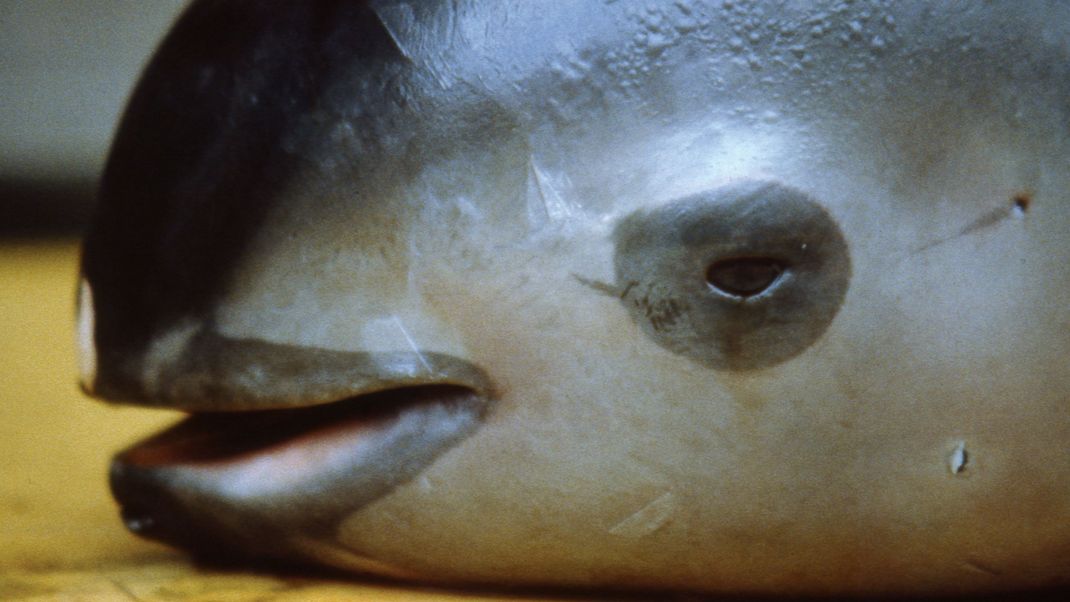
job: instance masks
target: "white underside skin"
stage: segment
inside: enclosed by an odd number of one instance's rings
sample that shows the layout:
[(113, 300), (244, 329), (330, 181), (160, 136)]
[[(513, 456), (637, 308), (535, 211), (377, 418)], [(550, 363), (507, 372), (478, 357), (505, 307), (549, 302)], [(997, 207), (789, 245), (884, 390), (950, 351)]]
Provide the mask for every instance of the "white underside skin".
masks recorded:
[[(494, 88), (494, 110), (513, 117), (515, 126), (476, 131), (450, 145), (435, 137), (449, 128), (433, 120), (412, 126), (435, 151), (412, 180), (394, 181), (389, 149), (343, 170), (347, 141), (327, 143), (254, 244), (215, 317), (222, 335), (341, 350), (441, 352), (472, 362), (490, 375), (497, 398), (484, 425), (414, 479), (344, 519), (332, 541), (305, 543), (328, 562), (437, 580), (772, 592), (977, 591), (1041, 585), (1070, 575), (1070, 315), (1070, 139), (1066, 102), (1070, 84), (995, 63), (994, 42), (1028, 35), (1039, 50), (1021, 50), (1038, 62), (1066, 59), (1066, 19), (1029, 15), (1012, 18), (937, 3), (928, 17), (909, 6), (859, 2), (848, 10), (727, 8), (679, 3), (554, 22), (557, 37), (531, 26), (513, 51), (470, 41), (483, 29), (460, 12), (452, 25), (467, 42), (445, 53), (405, 41), (410, 29), (391, 30), (415, 63), (447, 89), (494, 75), (517, 84)], [(645, 336), (619, 301), (590, 283), (614, 283), (612, 226), (624, 215), (731, 182), (775, 179), (820, 201), (842, 229), (850, 250), (852, 277), (843, 307), (822, 338), (790, 361), (758, 371), (713, 370), (664, 349)], [(634, 88), (594, 71), (605, 49), (577, 54), (567, 41), (579, 25), (607, 34), (618, 60), (638, 68)], [(689, 15), (703, 26), (655, 29), (673, 39), (663, 54), (641, 55), (631, 34), (649, 20), (683, 20)], [(550, 118), (531, 106), (531, 79), (546, 72), (560, 79), (538, 91), (554, 98), (560, 114)], [(578, 70), (586, 92), (569, 91), (569, 69)], [(773, 17), (799, 26), (776, 39)], [(435, 70), (454, 59), (466, 68)]]

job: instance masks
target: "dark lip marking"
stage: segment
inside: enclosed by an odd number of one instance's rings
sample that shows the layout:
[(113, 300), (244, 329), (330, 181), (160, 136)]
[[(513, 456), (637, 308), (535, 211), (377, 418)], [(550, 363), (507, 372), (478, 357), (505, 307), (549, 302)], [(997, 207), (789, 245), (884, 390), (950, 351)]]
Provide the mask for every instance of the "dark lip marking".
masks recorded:
[(375, 352), (341, 351), (222, 336), (206, 326), (194, 333), (176, 359), (157, 368), (151, 382), (147, 382), (144, 355), (117, 361), (120, 367), (108, 371), (108, 378), (97, 379), (92, 395), (109, 402), (200, 412), (264, 410), (312, 406), (384, 390), (423, 385), (454, 385), (469, 388), (489, 400), (496, 397), (492, 382), (481, 368), (459, 357), (433, 352)]

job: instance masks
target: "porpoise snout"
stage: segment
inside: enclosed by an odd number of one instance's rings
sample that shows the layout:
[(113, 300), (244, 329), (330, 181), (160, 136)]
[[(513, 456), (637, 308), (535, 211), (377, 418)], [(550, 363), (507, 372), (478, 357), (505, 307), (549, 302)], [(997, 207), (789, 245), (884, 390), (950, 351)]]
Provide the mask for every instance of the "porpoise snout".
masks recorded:
[[(186, 549), (203, 558), (268, 560), (278, 557), (303, 557), (311, 549), (333, 544), (336, 527), (348, 517), (418, 474), (440, 455), (474, 432), (482, 422), (492, 396), (483, 373), (458, 357), (428, 354), (422, 358), (421, 370), (411, 374), (401, 356), (314, 350), (201, 334), (188, 345), (201, 360), (184, 361), (189, 353), (177, 353), (178, 361), (159, 372), (164, 375), (154, 391), (187, 392), (194, 413), (184, 421), (119, 453), (111, 463), (110, 484), (127, 528), (142, 536)], [(291, 378), (268, 379), (282, 388), (251, 387), (244, 373), (286, 371)], [(308, 385), (308, 401), (301, 403), (300, 383)], [(334, 401), (322, 395), (327, 389), (335, 392)], [(342, 378), (357, 372), (361, 378)], [(210, 370), (202, 361), (207, 353)]]
[(141, 468), (118, 457), (112, 462), (109, 474), (109, 482), (113, 496), (120, 506), (123, 523), (134, 534), (187, 550), (198, 558), (217, 559), (241, 557), (245, 555), (233, 536), (225, 535), (210, 515), (203, 512), (191, 512), (181, 501), (173, 488), (168, 487), (154, 471)]

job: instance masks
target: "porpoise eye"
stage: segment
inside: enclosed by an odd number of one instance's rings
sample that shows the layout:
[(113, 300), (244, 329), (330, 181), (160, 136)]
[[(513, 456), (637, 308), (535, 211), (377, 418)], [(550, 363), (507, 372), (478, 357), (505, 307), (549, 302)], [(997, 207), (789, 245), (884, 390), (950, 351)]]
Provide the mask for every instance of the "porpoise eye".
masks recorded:
[(717, 261), (710, 265), (706, 273), (706, 281), (714, 289), (730, 295), (742, 297), (749, 297), (757, 295), (770, 288), (784, 272), (786, 268), (785, 262), (776, 259), (764, 257), (744, 257), (721, 260)]
[(652, 210), (640, 210), (624, 218), (614, 231), (616, 285), (625, 308), (644, 333), (664, 348), (715, 369), (750, 370), (774, 366), (796, 356), (817, 341), (832, 322), (846, 294), (851, 273), (847, 243), (834, 219), (818, 201), (798, 190), (773, 182), (751, 181), (720, 188), (674, 201)]

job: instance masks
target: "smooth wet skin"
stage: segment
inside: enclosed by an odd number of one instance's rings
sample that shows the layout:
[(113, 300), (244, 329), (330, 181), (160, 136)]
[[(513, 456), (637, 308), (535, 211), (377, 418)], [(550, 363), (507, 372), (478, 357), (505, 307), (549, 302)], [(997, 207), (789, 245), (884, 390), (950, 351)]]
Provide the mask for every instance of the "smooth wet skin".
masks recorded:
[(151, 63), (119, 130), (101, 189), (100, 211), (86, 240), (80, 300), (84, 388), (103, 400), (186, 409), (193, 418), (116, 456), (111, 483), (132, 529), (183, 547), (306, 562), (430, 582), (785, 594), (976, 593), (1064, 586), (1070, 571), (1070, 369), (1070, 237), (1070, 16), (1064, 3), (988, 3), (508, 2), (323, 2), (194, 3)]

